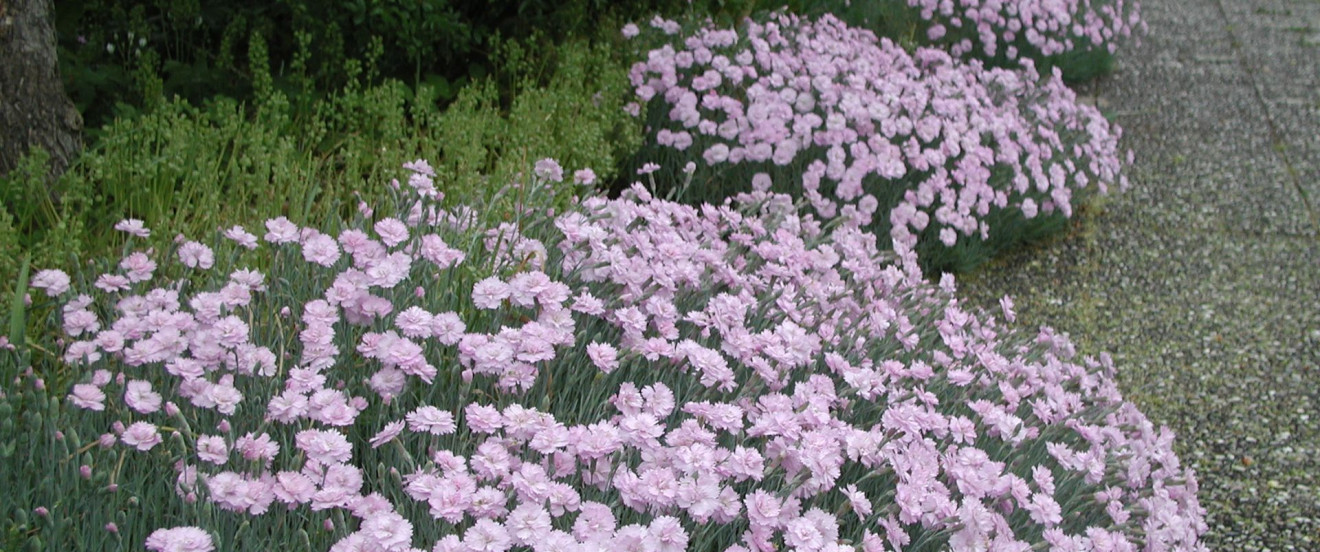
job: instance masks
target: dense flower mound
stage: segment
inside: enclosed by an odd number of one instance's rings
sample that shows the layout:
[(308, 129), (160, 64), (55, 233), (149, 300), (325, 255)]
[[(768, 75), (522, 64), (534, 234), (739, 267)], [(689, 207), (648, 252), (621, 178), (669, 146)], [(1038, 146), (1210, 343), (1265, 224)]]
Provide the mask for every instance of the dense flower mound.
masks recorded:
[[(1156, 428), (1117, 392), (1110, 358), (1078, 358), (1067, 338), (1047, 329), (1024, 334), (991, 315), (967, 312), (953, 295), (951, 276), (937, 286), (923, 282), (911, 261), (877, 249), (874, 236), (847, 225), (829, 232), (782, 195), (754, 191), (719, 206), (690, 206), (655, 199), (639, 186), (615, 200), (592, 198), (557, 218), (532, 209), (513, 222), (483, 223), (477, 211), (441, 212), (426, 164), (414, 162), (401, 212), (328, 233), (279, 219), (268, 222), (263, 244), (242, 228), (229, 229), (226, 243), (184, 242), (165, 258), (135, 251), (89, 290), (71, 290), (68, 276), (44, 270), (33, 281), (62, 302), (68, 361), (87, 372), (67, 399), (104, 425), (103, 443), (176, 473), (178, 501), (201, 501), (252, 519), (281, 518), (280, 531), (325, 521), (337, 541), (331, 550), (405, 551), (423, 547), (440, 552), (698, 550), (760, 551), (927, 550), (1198, 550), (1203, 525), (1194, 476), (1174, 456), (1170, 431)], [(150, 549), (211, 549), (203, 527), (163, 528), (146, 541)], [(270, 275), (238, 267), (235, 261), (269, 259)], [(546, 160), (534, 174), (554, 180), (563, 172)], [(187, 280), (160, 281), (167, 266), (184, 271)]]
[[(907, 5), (919, 11), (921, 18), (931, 24), (926, 32), (929, 39), (937, 42), (954, 38), (951, 48), (955, 55), (973, 52), (990, 59), (1001, 54), (1008, 59), (1016, 59), (1021, 54), (1052, 56), (1082, 50), (1099, 49), (1113, 55), (1122, 39), (1145, 32), (1146, 25), (1140, 16), (1140, 3), (1136, 0), (992, 0), (986, 1), (906, 0)], [(1019, 52), (1024, 47), (1030, 52)]]
[[(940, 49), (921, 48), (911, 55), (887, 39), (878, 40), (868, 31), (850, 28), (828, 14), (815, 22), (780, 13), (764, 24), (748, 22), (743, 33), (707, 26), (679, 41), (654, 48), (630, 72), (638, 99), (648, 104), (651, 149), (642, 158), (676, 166), (695, 161), (700, 201), (742, 190), (753, 173), (766, 172), (783, 192), (804, 196), (824, 219), (840, 216), (891, 235), (901, 245), (921, 251), (992, 240), (992, 221), (1029, 226), (1038, 215), (1071, 215), (1076, 191), (1091, 187), (1102, 192), (1127, 185), (1118, 143), (1121, 131), (1091, 106), (1081, 105), (1056, 73), (1043, 79), (1030, 69), (1011, 71), (958, 61)], [(990, 248), (1013, 242), (1022, 231), (1005, 227)]]

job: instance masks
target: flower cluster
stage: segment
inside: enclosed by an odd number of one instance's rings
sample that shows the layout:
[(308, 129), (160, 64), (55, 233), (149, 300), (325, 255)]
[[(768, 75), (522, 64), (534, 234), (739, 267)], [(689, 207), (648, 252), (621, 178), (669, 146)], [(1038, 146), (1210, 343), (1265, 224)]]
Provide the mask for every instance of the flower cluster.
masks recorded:
[(966, 239), (990, 239), (989, 215), (1009, 209), (1030, 220), (1040, 213), (1071, 215), (1074, 191), (1093, 185), (1103, 193), (1111, 186), (1127, 186), (1117, 140), (1122, 133), (1092, 107), (1079, 104), (1057, 74), (1041, 79), (1031, 70), (984, 69), (977, 61), (962, 63), (940, 49), (921, 48), (911, 55), (887, 39), (878, 40), (868, 31), (850, 28), (828, 14), (815, 22), (780, 13), (764, 24), (748, 22), (743, 36), (733, 30), (704, 27), (679, 42), (655, 48), (630, 71), (637, 99), (650, 105), (653, 143), (672, 157), (697, 160), (703, 174), (720, 184), (745, 185), (726, 171), (739, 166), (747, 173), (764, 172), (786, 192), (803, 195), (825, 219), (841, 216), (892, 236), (900, 246), (914, 247), (919, 237), (937, 238), (946, 248)]
[[(1197, 550), (1204, 527), (1193, 474), (1178, 463), (1168, 430), (1156, 428), (1117, 392), (1110, 358), (1078, 358), (1067, 338), (1046, 329), (1029, 335), (958, 304), (949, 277), (938, 286), (924, 282), (912, 261), (878, 250), (874, 236), (849, 225), (828, 231), (784, 196), (756, 190), (717, 206), (694, 207), (656, 199), (638, 185), (618, 199), (591, 198), (558, 217), (535, 211), (485, 232), (472, 218), (443, 212), (428, 196), (413, 194), (395, 217), (359, 222), (332, 235), (276, 219), (256, 255), (270, 255), (271, 276), (237, 268), (201, 292), (143, 278), (126, 288), (77, 294), (53, 271), (38, 280), (65, 302), (66, 359), (88, 373), (69, 398), (109, 427), (101, 443), (145, 452), (161, 445), (162, 433), (180, 432), (188, 446), (176, 466), (178, 495), (243, 515), (309, 517), (339, 511), (334, 550), (410, 551), (418, 548), (419, 526), (442, 528), (439, 538), (419, 545), (440, 552), (679, 550), (880, 552), (927, 544), (957, 550)], [(155, 532), (146, 542), (150, 550), (211, 550), (211, 538), (197, 527)], [(210, 270), (229, 270), (221, 253)], [(396, 477), (369, 477), (379, 466)], [(562, 176), (545, 163), (542, 177)]]
[(1080, 50), (1101, 49), (1113, 54), (1120, 40), (1144, 32), (1146, 27), (1140, 16), (1140, 3), (1136, 0), (1031, 0), (977, 1), (905, 0), (909, 7), (919, 11), (920, 17), (930, 23), (926, 37), (935, 42), (947, 42), (956, 37), (951, 46), (954, 56), (975, 51), (987, 57), (994, 57), (1001, 54), (1008, 59), (1017, 59), (1020, 54), (1018, 45), (1022, 44), (1044, 56), (1052, 56)]

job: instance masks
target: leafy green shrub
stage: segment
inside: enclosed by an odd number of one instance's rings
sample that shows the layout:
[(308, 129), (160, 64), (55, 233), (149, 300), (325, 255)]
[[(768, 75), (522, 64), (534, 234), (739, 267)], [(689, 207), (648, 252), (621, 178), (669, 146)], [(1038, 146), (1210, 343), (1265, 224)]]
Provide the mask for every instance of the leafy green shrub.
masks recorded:
[[(338, 90), (357, 79), (350, 66), (379, 50), (375, 84), (386, 78), (433, 85), (441, 102), (448, 103), (465, 84), (500, 70), (494, 57), (501, 42), (522, 41), (540, 33), (556, 44), (572, 39), (597, 39), (604, 28), (612, 34), (621, 22), (657, 12), (718, 13), (725, 21), (749, 10), (750, 0), (650, 0), (622, 3), (603, 0), (446, 0), (424, 1), (402, 0), (285, 0), (257, 4), (235, 0), (139, 0), (131, 3), (112, 0), (71, 0), (59, 2), (56, 11), (61, 67), (67, 89), (92, 130), (120, 115), (135, 114), (159, 98), (178, 96), (197, 106), (216, 94), (249, 101), (263, 71), (248, 62), (268, 58), (274, 81), (299, 105)], [(252, 56), (253, 37), (260, 37), (266, 55)]]
[[(596, 168), (602, 180), (611, 177), (618, 162), (641, 140), (637, 124), (620, 108), (628, 89), (626, 68), (608, 45), (574, 41), (558, 47), (554, 56), (530, 62), (528, 56), (504, 55), (515, 83), (505, 103), (493, 76), (462, 88), (457, 101), (442, 111), (436, 87), (424, 83), (413, 87), (392, 79), (369, 85), (377, 70), (370, 58), (350, 70), (358, 79), (306, 106), (298, 107), (264, 70), (262, 39), (255, 38), (252, 47), (256, 99), (250, 104), (219, 96), (199, 106), (177, 97), (135, 116), (118, 119), (102, 129), (100, 140), (82, 156), (57, 186), (66, 192), (57, 202), (48, 195), (43, 184), (21, 168), (0, 181), (0, 188), (17, 234), (3, 238), (39, 255), (35, 259), (48, 266), (65, 266), (74, 254), (115, 252), (123, 239), (111, 234), (83, 234), (80, 229), (102, 227), (123, 219), (139, 219), (156, 229), (154, 244), (163, 248), (176, 234), (205, 235), (232, 224), (247, 224), (281, 215), (312, 224), (351, 216), (363, 183), (385, 180), (401, 162), (423, 156), (437, 159), (439, 186), (454, 202), (484, 201), (498, 190), (488, 182), (509, 182), (522, 170), (522, 160), (553, 156)], [(560, 193), (536, 200), (561, 205), (587, 189), (567, 183)], [(25, 163), (40, 163), (36, 152)], [(510, 51), (528, 47), (507, 43)]]
[(38, 147), (30, 150), (13, 170), (0, 177), (0, 295), (10, 292), (19, 266), (18, 261), (28, 255), (38, 264), (51, 263), (61, 266), (85, 253), (85, 243), (88, 237), (84, 230), (87, 221), (82, 218), (83, 214), (91, 211), (93, 197), (86, 182), (67, 174), (53, 191), (49, 186), (47, 178), (48, 153)]

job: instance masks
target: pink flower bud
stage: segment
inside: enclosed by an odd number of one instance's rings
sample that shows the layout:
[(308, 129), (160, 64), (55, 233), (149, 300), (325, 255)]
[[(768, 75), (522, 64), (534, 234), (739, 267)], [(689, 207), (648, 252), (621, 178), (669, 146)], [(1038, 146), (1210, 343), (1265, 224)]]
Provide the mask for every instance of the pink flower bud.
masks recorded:
[(80, 474), (83, 479), (90, 479), (92, 474), (92, 470), (91, 466), (87, 465), (82, 465), (79, 470)]
[(33, 510), (35, 514), (40, 517), (44, 517), (48, 516), (49, 512), (47, 508), (43, 507), (38, 507)]

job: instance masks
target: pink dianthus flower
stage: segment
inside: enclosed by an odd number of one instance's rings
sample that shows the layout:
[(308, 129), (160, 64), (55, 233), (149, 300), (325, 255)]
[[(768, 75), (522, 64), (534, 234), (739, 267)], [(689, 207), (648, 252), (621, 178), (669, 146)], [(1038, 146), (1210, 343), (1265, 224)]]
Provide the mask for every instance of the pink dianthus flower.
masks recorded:
[(155, 552), (210, 552), (215, 549), (210, 534), (200, 528), (188, 526), (165, 529), (157, 529), (150, 534), (144, 544), (146, 549)]

